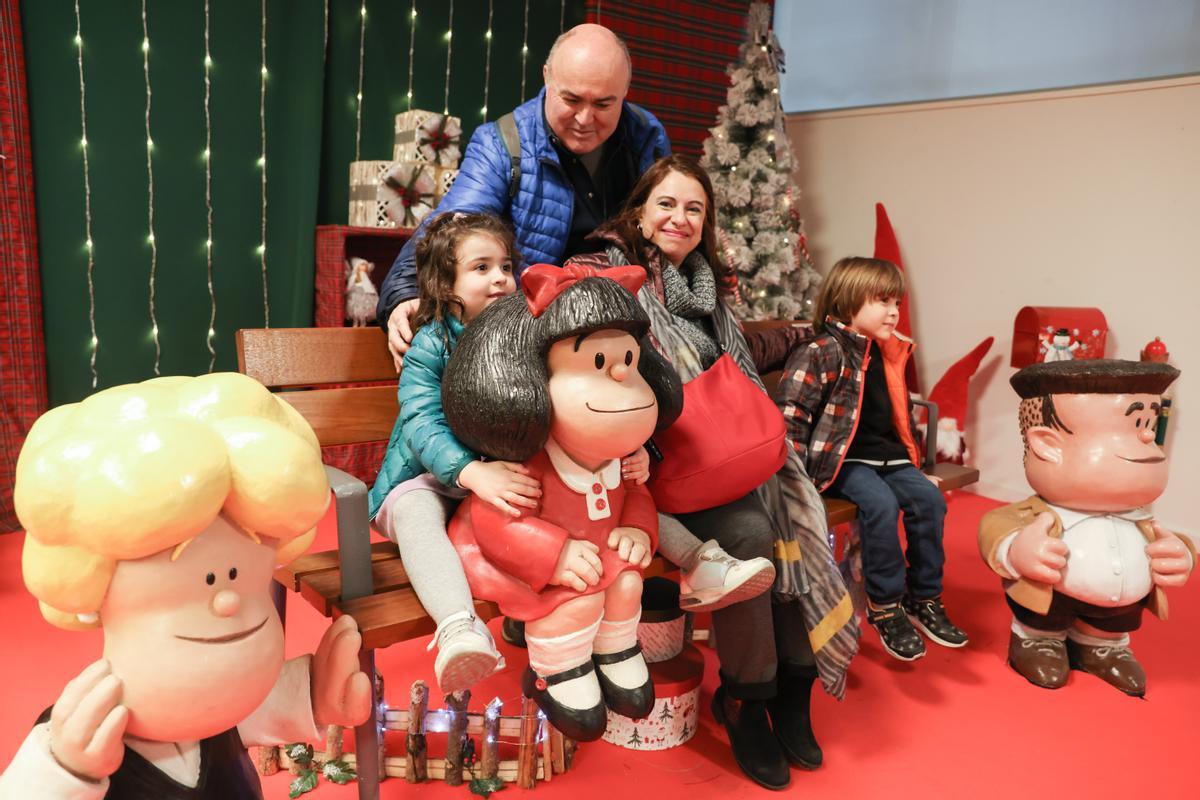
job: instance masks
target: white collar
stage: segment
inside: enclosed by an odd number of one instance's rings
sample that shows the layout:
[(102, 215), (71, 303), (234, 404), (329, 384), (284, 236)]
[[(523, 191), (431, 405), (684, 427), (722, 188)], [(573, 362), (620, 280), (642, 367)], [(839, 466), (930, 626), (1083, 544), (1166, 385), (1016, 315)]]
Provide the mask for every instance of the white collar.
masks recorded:
[(182, 785), (194, 788), (199, 784), (201, 761), (200, 743), (195, 741), (178, 743), (153, 741), (134, 737), (125, 737), (125, 744), (137, 752), (157, 768), (171, 778)]
[(1058, 515), (1065, 531), (1088, 519), (1095, 518), (1109, 517), (1119, 519), (1133, 523), (1152, 519), (1152, 515), (1143, 508), (1136, 508), (1127, 510), (1111, 512), (1093, 512), (1081, 511), (1047, 503), (1050, 508)]
[(600, 482), (608, 491), (617, 488), (621, 483), (620, 466), (620, 459), (612, 459), (606, 462), (595, 472), (590, 471), (575, 462), (552, 438), (548, 438), (545, 447), (547, 453), (556, 472), (565, 485), (573, 491), (580, 494), (590, 494), (594, 484)]

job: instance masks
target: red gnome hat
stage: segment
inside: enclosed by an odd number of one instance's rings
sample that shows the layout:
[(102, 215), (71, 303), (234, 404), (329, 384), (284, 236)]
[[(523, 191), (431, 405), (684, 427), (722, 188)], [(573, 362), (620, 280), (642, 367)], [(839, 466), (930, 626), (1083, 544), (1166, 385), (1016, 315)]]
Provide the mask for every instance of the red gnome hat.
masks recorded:
[(928, 399), (937, 404), (939, 413), (938, 432), (938, 461), (950, 461), (961, 464), (968, 455), (963, 435), (965, 431), (969, 380), (976, 372), (982, 360), (993, 344), (994, 337), (988, 337), (967, 354), (950, 367), (932, 389)]
[[(876, 203), (876, 231), (873, 257), (893, 262), (903, 273), (904, 269), (897, 240), (885, 208), (882, 203)], [(910, 290), (900, 308), (896, 330), (907, 337), (912, 338), (912, 334), (909, 310), (911, 304), (912, 294)], [(905, 375), (908, 391), (919, 394), (920, 390), (915, 362), (911, 357), (907, 362)]]

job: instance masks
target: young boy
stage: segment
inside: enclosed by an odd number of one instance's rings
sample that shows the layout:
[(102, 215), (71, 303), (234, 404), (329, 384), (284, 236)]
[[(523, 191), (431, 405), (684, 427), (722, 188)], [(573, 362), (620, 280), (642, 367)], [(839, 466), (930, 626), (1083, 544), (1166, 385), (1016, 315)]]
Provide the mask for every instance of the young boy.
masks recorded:
[[(941, 599), (944, 556), (942, 541), (946, 505), (935, 478), (921, 473), (903, 371), (914, 343), (895, 331), (905, 287), (903, 275), (895, 265), (883, 260), (854, 257), (839, 260), (826, 279), (816, 306), (815, 338), (792, 351), (779, 390), (790, 443), (804, 460), (808, 473), (818, 490), (857, 504), (869, 622), (876, 628), (886, 651), (899, 660), (912, 661), (925, 655), (925, 645), (914, 624), (939, 645), (956, 648), (967, 644), (968, 636), (949, 620)], [(897, 519), (903, 511), (908, 550), (901, 550)]]

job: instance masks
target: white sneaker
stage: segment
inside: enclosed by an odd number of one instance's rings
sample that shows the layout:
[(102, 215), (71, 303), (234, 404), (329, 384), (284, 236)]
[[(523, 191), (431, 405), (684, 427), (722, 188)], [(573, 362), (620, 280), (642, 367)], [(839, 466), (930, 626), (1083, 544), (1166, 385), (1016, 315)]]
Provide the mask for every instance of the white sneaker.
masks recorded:
[(505, 664), (485, 623), (469, 611), (460, 611), (443, 619), (426, 649), (438, 648), (434, 669), (437, 682), (441, 691), (447, 694), (469, 688), (479, 681), (503, 669)]
[(719, 547), (714, 547), (700, 554), (698, 563), (694, 569), (682, 573), (680, 607), (687, 611), (714, 611), (756, 596), (769, 589), (774, 582), (775, 570), (773, 563), (767, 558), (759, 557), (745, 561), (732, 557)]

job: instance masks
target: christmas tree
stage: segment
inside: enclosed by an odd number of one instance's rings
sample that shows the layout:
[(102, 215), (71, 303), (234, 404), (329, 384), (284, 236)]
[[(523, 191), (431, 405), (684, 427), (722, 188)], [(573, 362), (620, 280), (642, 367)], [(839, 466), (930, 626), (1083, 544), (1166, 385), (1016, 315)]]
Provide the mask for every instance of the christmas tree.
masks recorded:
[(800, 194), (791, 177), (793, 161), (779, 95), (779, 76), (784, 64), (783, 52), (771, 28), (771, 8), (758, 1), (750, 6), (747, 41), (740, 47), (738, 59), (727, 70), (731, 80), (726, 104), (719, 108), (717, 124), (705, 142), (702, 163), (714, 183), (723, 258), (738, 271), (742, 302), (734, 306), (736, 314), (745, 319), (779, 319), (810, 318), (820, 279), (810, 262), (802, 223), (796, 206)]
[(673, 714), (670, 708), (670, 704), (665, 702), (659, 716), (659, 721), (664, 722), (673, 719)]
[(639, 734), (638, 729), (634, 726), (633, 732), (626, 744), (631, 745), (636, 745), (641, 744), (643, 740)]

